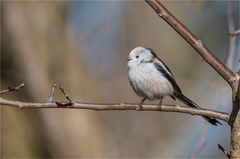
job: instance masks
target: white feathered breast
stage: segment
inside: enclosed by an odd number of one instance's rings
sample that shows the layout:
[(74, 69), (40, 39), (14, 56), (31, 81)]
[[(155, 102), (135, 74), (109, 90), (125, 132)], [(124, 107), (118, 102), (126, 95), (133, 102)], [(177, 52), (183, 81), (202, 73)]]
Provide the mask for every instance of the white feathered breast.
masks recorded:
[(172, 95), (173, 93), (173, 88), (171, 83), (157, 70), (153, 64), (154, 63), (143, 63), (133, 66), (130, 65), (128, 71), (129, 80), (132, 87), (136, 94), (138, 94), (140, 96), (145, 97), (151, 100), (161, 98), (167, 95)]

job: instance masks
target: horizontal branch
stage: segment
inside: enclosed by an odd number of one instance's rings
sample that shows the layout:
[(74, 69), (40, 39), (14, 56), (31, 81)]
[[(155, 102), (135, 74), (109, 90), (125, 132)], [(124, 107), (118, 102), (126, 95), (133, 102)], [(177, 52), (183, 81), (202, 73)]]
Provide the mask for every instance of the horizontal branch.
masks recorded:
[(173, 15), (163, 6), (159, 0), (146, 0), (146, 1), (155, 11), (160, 17), (164, 20), (180, 35), (196, 50), (209, 65), (213, 68), (229, 83), (232, 88), (236, 89), (237, 85), (238, 78), (236, 74), (234, 73), (221, 62), (210, 50), (202, 41), (198, 38), (184, 25)]
[[(121, 104), (110, 104), (90, 103), (77, 102), (65, 103), (46, 102), (44, 103), (32, 103), (16, 101), (7, 100), (7, 99), (0, 98), (0, 104), (2, 105), (20, 108), (23, 109), (29, 109), (50, 108), (57, 108), (78, 109), (86, 109), (99, 111), (106, 110), (136, 110), (138, 106), (137, 104), (119, 103)], [(207, 116), (219, 119), (227, 122), (229, 117), (227, 113), (210, 110), (204, 109), (198, 109), (176, 105), (162, 105), (160, 111), (159, 108), (155, 105), (143, 105), (142, 109), (140, 110), (145, 111), (155, 111), (172, 112), (185, 113), (193, 115)]]

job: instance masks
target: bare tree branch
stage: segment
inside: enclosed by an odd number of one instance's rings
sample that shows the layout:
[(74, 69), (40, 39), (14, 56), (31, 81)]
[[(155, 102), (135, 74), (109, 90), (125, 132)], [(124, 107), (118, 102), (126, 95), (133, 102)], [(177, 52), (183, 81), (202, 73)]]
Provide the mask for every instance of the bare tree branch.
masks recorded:
[(229, 118), (229, 120), (228, 122), (231, 127), (231, 148), (230, 155), (231, 153), (231, 158), (240, 158), (240, 111), (239, 113), (240, 105), (240, 79), (239, 82), (238, 89), (235, 96), (233, 96), (233, 108)]
[[(87, 109), (99, 111), (102, 110), (135, 110), (139, 107), (138, 106), (137, 104), (127, 104), (122, 103), (118, 104), (114, 103), (113, 104), (93, 103), (75, 102), (70, 98), (66, 92), (63, 87), (60, 86), (59, 88), (65, 97), (68, 101), (69, 102), (51, 102), (55, 92), (56, 84), (54, 84), (51, 91), (48, 102), (35, 103), (25, 102), (15, 101), (4, 99), (0, 97), (0, 104), (8, 106), (17, 107), (21, 109), (28, 109), (49, 108), (61, 108), (82, 109)], [(146, 105), (141, 109), (144, 111), (156, 111), (171, 112), (188, 113), (186, 114), (196, 115), (207, 116), (220, 119), (227, 122), (228, 120), (229, 115), (227, 113), (214, 111), (213, 110), (203, 109), (198, 109), (176, 105), (163, 105), (161, 106), (161, 110), (159, 110), (157, 106), (153, 105)]]
[[(135, 110), (139, 106), (136, 104), (127, 104), (122, 103), (118, 104), (107, 104), (93, 103), (73, 102), (71, 106), (65, 107), (56, 103), (52, 102), (38, 103), (32, 103), (16, 101), (7, 100), (0, 97), (0, 104), (2, 105), (20, 108), (21, 109), (29, 109), (50, 108), (58, 108), (79, 109), (86, 109), (99, 111), (106, 110)], [(161, 107), (161, 111), (166, 112), (174, 112), (185, 113), (193, 115), (196, 115), (207, 116), (219, 119), (227, 122), (228, 120), (228, 114), (223, 112), (219, 112), (211, 110), (203, 109), (198, 109), (186, 107), (178, 105), (162, 105)], [(143, 111), (159, 111), (156, 105), (143, 105), (142, 110)]]
[[(229, 17), (228, 15), (229, 25), (229, 38), (234, 40), (234, 46), (232, 41), (229, 46), (229, 53), (227, 59), (227, 66), (222, 63), (208, 48), (205, 44), (192, 33), (174, 16), (157, 0), (146, 0), (149, 5), (156, 11), (159, 16), (163, 19), (185, 39), (202, 57), (205, 61), (219, 73), (229, 84), (232, 88), (233, 92), (233, 110), (230, 116), (226, 113), (211, 110), (203, 109), (197, 109), (175, 105), (162, 105), (160, 111), (157, 106), (153, 105), (144, 105), (142, 108), (143, 111), (152, 111), (175, 112), (184, 113), (194, 115), (207, 116), (219, 119), (228, 122), (232, 129), (231, 146), (231, 156), (237, 158), (240, 153), (240, 145), (239, 143), (240, 137), (239, 133), (240, 129), (240, 117), (239, 113), (240, 99), (240, 89), (239, 85), (240, 74), (232, 72), (228, 67), (232, 65), (229, 61), (233, 58), (235, 45), (235, 36), (232, 36), (239, 34), (240, 30), (234, 31), (234, 25), (232, 19), (232, 14), (229, 10)], [(15, 107), (25, 109), (54, 108), (77, 109), (101, 110), (135, 110), (139, 106), (136, 104), (126, 104), (122, 103), (118, 104), (108, 104), (92, 103), (74, 102), (67, 94), (62, 87), (59, 87), (61, 91), (69, 102), (51, 102), (54, 95), (55, 90), (56, 86), (54, 86), (51, 93), (49, 97), (50, 102), (38, 103), (34, 103), (15, 101), (4, 99), (0, 97), (0, 104), (2, 105)], [(8, 90), (4, 90), (0, 92), (2, 94), (15, 90), (19, 90), (22, 86), (21, 85), (14, 88), (9, 87)], [(218, 147), (222, 150), (225, 150), (221, 147)]]
[[(233, 108), (229, 118), (229, 120), (228, 122), (232, 129), (231, 130), (231, 154), (232, 158), (240, 158), (240, 133), (240, 115), (239, 111), (240, 107), (240, 81), (238, 81), (238, 85), (237, 90), (234, 90), (233, 88)], [(236, 35), (240, 33), (240, 30), (238, 30), (234, 32), (235, 28), (233, 13), (232, 9), (233, 5), (231, 0), (228, 0), (228, 12), (227, 16), (228, 20), (228, 24), (229, 40), (228, 53), (226, 61), (227, 66), (231, 68), (233, 64), (233, 60), (235, 51), (236, 43)], [(230, 159), (230, 155), (228, 153), (229, 157)]]
[[(235, 49), (236, 45), (235, 46), (236, 40), (235, 36), (233, 37), (234, 36), (230, 33), (233, 32), (235, 30), (234, 25), (234, 20), (232, 8), (232, 1), (230, 0), (228, 0), (227, 12), (228, 30), (229, 35), (228, 46), (227, 56), (226, 57), (225, 64), (228, 68), (232, 69), (233, 65)], [(201, 136), (200, 141), (197, 148), (196, 149), (192, 154), (191, 158), (195, 158), (198, 153), (205, 145), (208, 132), (209, 128), (209, 125), (206, 124)], [(219, 104), (219, 99), (222, 99), (223, 95), (227, 92), (225, 92), (227, 88), (228, 87), (224, 86), (224, 89), (221, 93), (215, 108), (213, 108), (217, 110), (218, 106), (219, 108), (220, 102)]]
[(164, 20), (180, 35), (199, 53), (206, 62), (210, 65), (229, 83), (231, 87), (236, 89), (237, 85), (238, 77), (237, 79), (237, 74), (234, 73), (223, 64), (207, 47), (202, 41), (198, 38), (187, 28), (174, 16), (158, 1), (160, 0), (146, 0), (146, 1), (156, 12), (160, 17)]
[(231, 86), (232, 90), (233, 108), (228, 123), (231, 127), (231, 149), (230, 153), (232, 158), (240, 158), (240, 115), (239, 111), (240, 103), (240, 72), (233, 72), (225, 65), (208, 49), (206, 45), (204, 45), (202, 41), (199, 39), (174, 16), (158, 1), (160, 0), (146, 0), (146, 1), (155, 11), (160, 17), (164, 20), (180, 35), (194, 48), (211, 67), (215, 69), (215, 71), (219, 73), (228, 83)]
[(23, 86), (24, 88), (24, 83), (21, 83), (21, 84), (15, 87), (8, 87), (8, 89), (0, 91), (0, 94), (4, 94), (12, 91), (19, 91)]

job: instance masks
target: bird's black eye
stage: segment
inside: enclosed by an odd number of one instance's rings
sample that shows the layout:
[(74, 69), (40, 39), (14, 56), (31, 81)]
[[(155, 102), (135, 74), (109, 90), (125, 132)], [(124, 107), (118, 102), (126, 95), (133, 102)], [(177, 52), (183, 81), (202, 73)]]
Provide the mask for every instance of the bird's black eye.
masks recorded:
[(139, 58), (139, 55), (136, 55), (136, 58)]

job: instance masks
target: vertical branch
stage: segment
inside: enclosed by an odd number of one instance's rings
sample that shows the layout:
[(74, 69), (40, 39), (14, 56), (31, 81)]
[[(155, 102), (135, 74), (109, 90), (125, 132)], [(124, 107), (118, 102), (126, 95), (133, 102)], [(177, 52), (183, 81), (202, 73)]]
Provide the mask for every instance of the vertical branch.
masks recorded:
[[(233, 13), (232, 8), (232, 1), (230, 0), (228, 0), (227, 12), (228, 30), (229, 37), (228, 44), (228, 49), (226, 58), (225, 63), (225, 64), (229, 69), (233, 69), (234, 56), (236, 44), (236, 35), (238, 35), (233, 33), (237, 32), (235, 30), (235, 26)], [(206, 141), (206, 137), (208, 133), (208, 131), (209, 125), (205, 125), (205, 127), (202, 133), (200, 141), (196, 150), (197, 151), (194, 151), (191, 157), (194, 158), (195, 158), (196, 154), (204, 147)], [(224, 86), (224, 90), (222, 90), (220, 96), (218, 100), (223, 98), (223, 96), (226, 92), (226, 86)], [(217, 102), (215, 110), (216, 109), (217, 111), (217, 109), (220, 104), (221, 103)]]
[(233, 65), (233, 61), (235, 49), (236, 40), (236, 36), (231, 34), (232, 33), (235, 31), (234, 16), (233, 17), (232, 5), (232, 1), (230, 0), (228, 0), (227, 18), (228, 24), (228, 35), (229, 33), (228, 53), (226, 58), (226, 62), (225, 62), (227, 67), (231, 69)]
[[(230, 152), (231, 158), (240, 158), (240, 111), (239, 113), (240, 105), (240, 81), (239, 79), (238, 88), (238, 89), (236, 93), (236, 96), (234, 96), (233, 101), (233, 109), (228, 122), (231, 127), (231, 148)], [(240, 72), (239, 75), (240, 77)]]
[[(230, 152), (231, 158), (240, 158), (240, 111), (239, 113), (240, 107), (240, 81), (239, 79), (237, 90), (234, 90), (233, 88), (233, 108), (229, 118), (229, 120), (228, 122), (231, 127), (231, 148)], [(236, 32), (235, 29), (234, 18), (232, 8), (233, 5), (231, 0), (229, 0), (228, 3), (228, 14), (227, 19), (228, 17), (228, 22), (229, 40), (228, 53), (226, 61), (228, 67), (232, 67), (233, 63), (236, 41), (236, 36), (238, 33), (238, 29)], [(238, 74), (239, 76), (237, 77), (240, 77), (240, 72)]]

